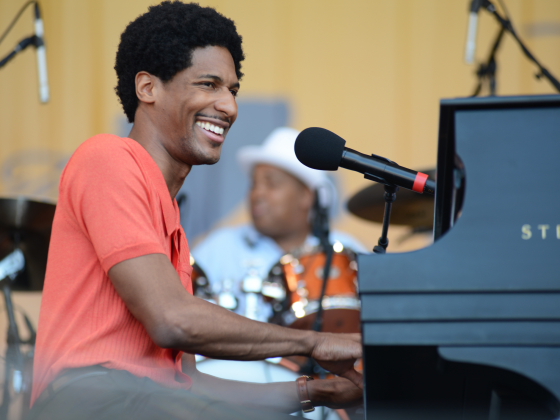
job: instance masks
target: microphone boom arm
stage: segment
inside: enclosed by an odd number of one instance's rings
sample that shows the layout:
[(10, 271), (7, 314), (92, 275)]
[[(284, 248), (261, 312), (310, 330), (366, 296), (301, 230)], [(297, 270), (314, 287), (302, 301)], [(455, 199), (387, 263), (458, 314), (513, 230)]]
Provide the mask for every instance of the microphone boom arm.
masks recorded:
[(8, 54), (0, 60), (0, 69), (4, 66), (17, 54), (21, 52), (31, 45), (38, 46), (42, 45), (42, 41), (36, 35), (32, 35), (32, 36), (25, 38), (17, 44), (15, 48)]
[(528, 49), (518, 36), (510, 20), (501, 16), (497, 11), (495, 6), (488, 0), (483, 0), (483, 7), (493, 15), (503, 28), (511, 34), (514, 38), (527, 58), (534, 63), (538, 67), (540, 72), (535, 76), (539, 79), (543, 76), (551, 83), (558, 92), (560, 92), (560, 82), (544, 67), (539, 62)]

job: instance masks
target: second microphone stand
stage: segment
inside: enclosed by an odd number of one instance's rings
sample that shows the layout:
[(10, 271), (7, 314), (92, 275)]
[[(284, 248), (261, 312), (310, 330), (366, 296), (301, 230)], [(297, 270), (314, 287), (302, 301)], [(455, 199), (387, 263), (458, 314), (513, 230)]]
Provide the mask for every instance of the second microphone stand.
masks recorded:
[(323, 320), (323, 299), (325, 295), (327, 283), (329, 279), (333, 256), (333, 247), (329, 240), (330, 230), (329, 223), (328, 208), (321, 206), (318, 192), (316, 191), (315, 195), (314, 212), (314, 217), (313, 221), (312, 232), (319, 240), (321, 248), (326, 255), (325, 264), (323, 270), (323, 279), (321, 291), (319, 298), (319, 307), (312, 328), (315, 331), (321, 331)]
[[(323, 299), (325, 295), (328, 280), (329, 280), (333, 257), (333, 247), (329, 239), (330, 233), (328, 209), (320, 204), (319, 194), (316, 190), (315, 195), (315, 200), (313, 208), (314, 213), (312, 231), (313, 235), (318, 238), (321, 248), (326, 255), (325, 262), (323, 269), (323, 275), (321, 291), (318, 302), (318, 309), (311, 329), (318, 332), (322, 331), (324, 310), (323, 307)], [(310, 358), (300, 369), (300, 373), (307, 375), (315, 373), (323, 380), (326, 376), (326, 371), (316, 363), (314, 359)], [(325, 407), (320, 407), (320, 413), (319, 418), (323, 420), (326, 418)]]
[[(511, 21), (506, 17), (502, 17), (497, 11), (495, 6), (488, 0), (482, 0), (482, 7), (492, 14), (501, 26), (502, 30), (510, 33), (513, 37), (527, 58), (531, 61), (538, 67), (539, 71), (536, 75), (538, 80), (542, 77), (546, 78), (557, 91), (560, 92), (560, 83), (536, 58), (528, 49), (519, 37), (513, 26)], [(494, 60), (494, 55), (501, 39), (502, 33), (500, 32), (494, 45), (494, 47), (489, 61), (489, 65), (493, 64), (490, 60)], [(477, 92), (472, 96), (476, 96)]]

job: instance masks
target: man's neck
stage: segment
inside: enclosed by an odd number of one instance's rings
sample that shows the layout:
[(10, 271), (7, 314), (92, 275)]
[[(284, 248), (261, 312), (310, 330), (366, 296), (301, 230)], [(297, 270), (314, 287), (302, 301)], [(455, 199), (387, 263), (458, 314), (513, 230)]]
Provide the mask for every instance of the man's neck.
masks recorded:
[(280, 248), (286, 252), (292, 251), (302, 246), (305, 242), (310, 232), (309, 229), (304, 229), (297, 232), (272, 238)]
[(141, 123), (142, 119), (134, 124), (128, 137), (136, 141), (143, 146), (153, 159), (159, 168), (163, 175), (172, 200), (175, 198), (185, 179), (192, 167), (180, 163), (173, 159), (158, 140), (159, 133), (154, 125)]

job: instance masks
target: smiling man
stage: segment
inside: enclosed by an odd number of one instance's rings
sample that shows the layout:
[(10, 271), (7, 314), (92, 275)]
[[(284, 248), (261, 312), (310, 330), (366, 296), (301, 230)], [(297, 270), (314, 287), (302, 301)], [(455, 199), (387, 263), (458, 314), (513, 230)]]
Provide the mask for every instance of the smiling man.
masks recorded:
[[(360, 336), (297, 331), (249, 320), (193, 296), (188, 245), (181, 226), (175, 196), (193, 166), (218, 162), (222, 145), (237, 115), (236, 97), (244, 57), (239, 36), (232, 21), (210, 8), (176, 2), (163, 2), (129, 24), (122, 36), (116, 58), (117, 92), (126, 115), (134, 125), (128, 139), (102, 133), (87, 140), (75, 152), (61, 176), (56, 214), (54, 220), (37, 337), (31, 419), (162, 419), (218, 419), (285, 418), (285, 414), (315, 405), (339, 407), (355, 403), (361, 399), (361, 376), (352, 368), (356, 358), (361, 356)], [(332, 379), (261, 385), (227, 381), (197, 372), (194, 353), (220, 359), (257, 360), (269, 357), (295, 355), (313, 356), (323, 367), (341, 376)]]

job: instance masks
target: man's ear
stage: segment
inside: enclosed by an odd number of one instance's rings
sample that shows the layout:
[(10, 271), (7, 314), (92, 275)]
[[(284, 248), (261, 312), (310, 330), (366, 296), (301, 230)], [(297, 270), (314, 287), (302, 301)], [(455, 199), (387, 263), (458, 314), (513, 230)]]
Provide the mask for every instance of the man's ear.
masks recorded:
[(155, 103), (155, 93), (154, 91), (156, 87), (157, 79), (156, 77), (144, 71), (138, 72), (135, 78), (136, 94), (138, 98), (141, 102), (148, 103)]

